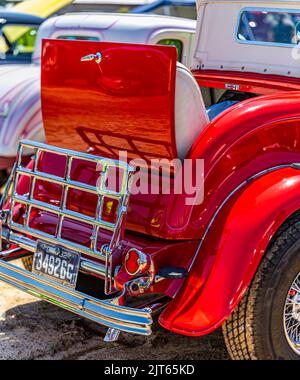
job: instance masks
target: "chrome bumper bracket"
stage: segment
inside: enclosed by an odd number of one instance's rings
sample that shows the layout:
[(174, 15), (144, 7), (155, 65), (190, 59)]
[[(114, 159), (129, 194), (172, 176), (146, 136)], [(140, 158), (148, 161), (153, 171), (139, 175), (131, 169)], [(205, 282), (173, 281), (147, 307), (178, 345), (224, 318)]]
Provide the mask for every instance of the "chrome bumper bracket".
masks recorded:
[(106, 333), (106, 334), (104, 338), (104, 342), (105, 342), (109, 343), (114, 342), (118, 340), (120, 334), (120, 330), (116, 330), (116, 329), (109, 328)]

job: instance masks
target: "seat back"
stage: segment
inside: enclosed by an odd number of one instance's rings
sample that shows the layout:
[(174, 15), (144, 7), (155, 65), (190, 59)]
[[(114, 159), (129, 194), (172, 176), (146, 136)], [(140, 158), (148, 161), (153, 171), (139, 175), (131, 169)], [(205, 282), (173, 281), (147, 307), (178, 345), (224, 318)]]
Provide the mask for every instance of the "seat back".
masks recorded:
[(204, 128), (208, 125), (209, 121), (200, 88), (189, 69), (180, 63), (177, 63), (176, 78), (175, 103), (175, 129), (176, 143), (178, 156), (180, 159), (184, 159), (189, 151), (195, 140)]

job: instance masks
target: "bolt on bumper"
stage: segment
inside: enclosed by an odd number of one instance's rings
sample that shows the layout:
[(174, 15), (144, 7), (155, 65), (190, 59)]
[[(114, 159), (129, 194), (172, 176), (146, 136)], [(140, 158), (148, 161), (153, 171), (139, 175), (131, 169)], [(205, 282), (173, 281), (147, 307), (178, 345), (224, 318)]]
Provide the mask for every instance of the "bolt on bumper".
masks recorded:
[(124, 294), (112, 299), (104, 300), (99, 300), (50, 280), (44, 278), (16, 266), (10, 263), (0, 260), (0, 280), (36, 297), (42, 299), (59, 306), (76, 314), (94, 321), (109, 328), (131, 333), (143, 335), (151, 335), (151, 330), (152, 318), (151, 314), (152, 310), (150, 308), (138, 309), (122, 306), (119, 304)]

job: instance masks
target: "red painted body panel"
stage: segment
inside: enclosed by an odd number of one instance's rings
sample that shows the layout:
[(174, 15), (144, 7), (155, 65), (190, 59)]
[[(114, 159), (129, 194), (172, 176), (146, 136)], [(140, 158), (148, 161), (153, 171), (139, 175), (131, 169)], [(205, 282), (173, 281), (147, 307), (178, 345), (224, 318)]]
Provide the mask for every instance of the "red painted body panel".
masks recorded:
[[(174, 96), (177, 53), (175, 48), (160, 46), (129, 45), (103, 42), (44, 40), (43, 45), (42, 76), (42, 101), (43, 117), (47, 142), (53, 145), (101, 155), (112, 158), (119, 158), (119, 151), (126, 150), (130, 159), (135, 158), (143, 158), (147, 160), (154, 157), (175, 158), (176, 154), (174, 127)], [(99, 64), (94, 61), (81, 62), (81, 58), (100, 51), (104, 60)]]
[(200, 86), (224, 89), (231, 89), (227, 86), (239, 86), (236, 89), (242, 92), (249, 92), (264, 95), (274, 94), (274, 92), (299, 91), (300, 89), (300, 78), (290, 78), (282, 76), (257, 74), (255, 73), (219, 71), (209, 70), (195, 70), (193, 73)]
[(204, 242), (189, 275), (177, 296), (161, 315), (159, 321), (162, 326), (175, 332), (187, 335), (204, 335), (219, 327), (225, 319), (229, 316), (244, 294), (252, 279), (263, 255), (271, 239), (282, 224), (290, 215), (300, 208), (300, 169), (286, 168), (269, 173), (251, 182), (232, 197), (219, 214)]
[[(229, 110), (213, 121), (201, 134), (193, 146), (187, 158), (195, 160), (199, 158), (204, 159), (205, 169), (205, 195), (204, 202), (200, 205), (187, 207), (181, 195), (171, 197), (166, 195), (145, 197), (132, 197), (132, 213), (129, 213), (128, 226), (132, 229), (162, 238), (175, 239), (197, 239), (201, 238), (216, 209), (235, 188), (246, 179), (261, 171), (280, 164), (300, 162), (300, 98), (298, 93), (287, 93), (257, 98), (240, 103)], [(142, 201), (144, 206), (144, 213), (139, 212), (139, 224), (134, 226), (134, 218)], [(150, 216), (156, 221), (157, 225), (151, 224)]]

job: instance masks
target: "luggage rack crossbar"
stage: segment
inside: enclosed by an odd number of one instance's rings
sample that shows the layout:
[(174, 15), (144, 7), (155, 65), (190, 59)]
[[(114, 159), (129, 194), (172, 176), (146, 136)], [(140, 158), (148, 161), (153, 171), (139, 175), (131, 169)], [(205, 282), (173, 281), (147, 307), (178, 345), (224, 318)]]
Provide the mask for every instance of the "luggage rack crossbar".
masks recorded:
[[(1, 205), (5, 205), (10, 194), (10, 205), (5, 223), (11, 231), (17, 231), (52, 244), (58, 244), (65, 247), (105, 261), (106, 274), (105, 279), (105, 290), (108, 295), (112, 290), (112, 254), (119, 246), (123, 233), (130, 193), (130, 179), (134, 170), (127, 163), (79, 152), (64, 149), (26, 140), (22, 140), (19, 145), (17, 160), (12, 173), (11, 179), (7, 185), (10, 188), (5, 190)], [(71, 188), (96, 195), (97, 199), (96, 213), (94, 217), (68, 209), (67, 204), (68, 195)], [(89, 247), (70, 241), (63, 237), (63, 226), (65, 219), (86, 224), (92, 226), (91, 241)], [(99, 178), (95, 186), (72, 179), (72, 166), (76, 160), (96, 164), (97, 172), (99, 169)], [(57, 216), (56, 232), (52, 235), (30, 226), (32, 209), (48, 212)], [(61, 186), (61, 193), (59, 205), (54, 205), (35, 197), (35, 190), (38, 179)], [(61, 177), (57, 175), (48, 173), (39, 168), (42, 155), (46, 153), (51, 153), (65, 158), (64, 175)], [(109, 222), (103, 219), (103, 209), (105, 198), (117, 202), (117, 208), (115, 220)], [(108, 189), (107, 184), (109, 174), (113, 170), (119, 170), (118, 190)], [(18, 194), (18, 184), (21, 177), (29, 178), (29, 190), (27, 194)], [(21, 223), (13, 218), (15, 205), (24, 206), (26, 210)], [(99, 229), (108, 231), (111, 236), (110, 240), (107, 244), (99, 246)], [(32, 163), (26, 166), (21, 163), (25, 149), (33, 151)]]
[[(72, 181), (71, 179), (66, 180), (60, 177), (54, 175), (48, 174), (44, 174), (44, 173), (37, 170), (33, 172), (32, 170), (26, 168), (20, 167), (19, 166), (18, 173), (21, 175), (25, 175), (36, 178), (37, 179), (43, 180), (50, 181), (53, 183), (60, 185), (65, 185), (72, 189), (85, 191), (86, 192), (94, 193), (97, 191), (98, 193), (102, 193), (101, 189), (90, 185), (81, 183), (76, 181)], [(107, 195), (116, 200), (119, 199), (119, 193), (107, 190), (108, 191), (102, 194)]]

